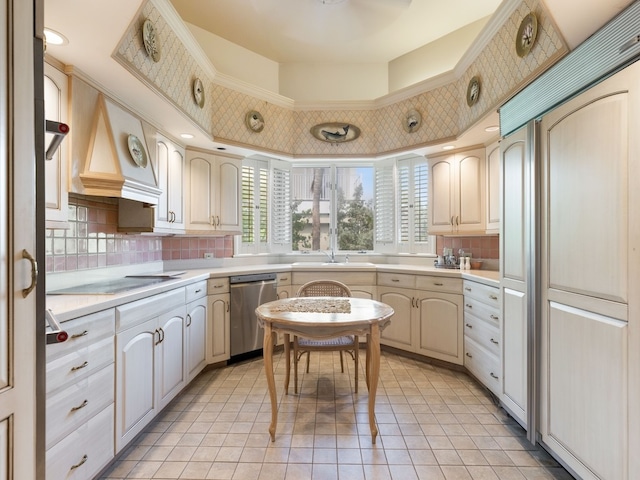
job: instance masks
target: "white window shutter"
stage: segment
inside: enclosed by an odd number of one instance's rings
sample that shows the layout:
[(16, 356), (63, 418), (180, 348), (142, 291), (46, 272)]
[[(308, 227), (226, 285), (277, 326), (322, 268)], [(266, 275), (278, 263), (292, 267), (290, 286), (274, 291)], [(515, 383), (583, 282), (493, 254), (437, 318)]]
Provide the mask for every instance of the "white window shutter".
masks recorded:
[(395, 250), (395, 214), (396, 210), (395, 193), (395, 160), (386, 160), (375, 163), (375, 196), (374, 217), (375, 233), (374, 237), (375, 243), (374, 247), (376, 251), (383, 252), (391, 252)]
[(292, 236), (291, 229), (292, 214), (291, 211), (291, 167), (288, 162), (277, 160), (271, 160), (271, 218), (271, 251), (280, 253), (291, 251)]

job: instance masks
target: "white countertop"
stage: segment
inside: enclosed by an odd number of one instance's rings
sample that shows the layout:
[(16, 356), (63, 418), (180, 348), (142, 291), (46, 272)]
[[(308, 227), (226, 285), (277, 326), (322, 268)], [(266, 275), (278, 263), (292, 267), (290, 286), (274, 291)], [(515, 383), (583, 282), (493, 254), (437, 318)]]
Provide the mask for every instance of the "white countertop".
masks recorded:
[(414, 274), (423, 274), (461, 278), (475, 281), (492, 286), (499, 286), (499, 272), (486, 270), (475, 270), (463, 271), (452, 269), (439, 269), (432, 266), (422, 266), (395, 264), (371, 264), (359, 263), (331, 265), (325, 265), (314, 262), (298, 262), (294, 264), (273, 264), (253, 265), (187, 270), (176, 279), (116, 294), (100, 295), (46, 295), (47, 308), (51, 310), (61, 322), (103, 310), (158, 294), (194, 283), (212, 278), (253, 273), (299, 271), (315, 271), (319, 270), (334, 271), (369, 271)]

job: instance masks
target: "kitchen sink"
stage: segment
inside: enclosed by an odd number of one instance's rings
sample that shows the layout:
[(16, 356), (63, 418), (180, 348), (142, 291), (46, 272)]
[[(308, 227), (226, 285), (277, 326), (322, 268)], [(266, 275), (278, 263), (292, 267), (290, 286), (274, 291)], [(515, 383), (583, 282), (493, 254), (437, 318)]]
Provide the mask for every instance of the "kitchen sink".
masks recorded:
[(366, 267), (371, 268), (375, 267), (375, 264), (368, 262), (296, 262), (291, 265), (297, 267), (324, 268), (364, 268)]

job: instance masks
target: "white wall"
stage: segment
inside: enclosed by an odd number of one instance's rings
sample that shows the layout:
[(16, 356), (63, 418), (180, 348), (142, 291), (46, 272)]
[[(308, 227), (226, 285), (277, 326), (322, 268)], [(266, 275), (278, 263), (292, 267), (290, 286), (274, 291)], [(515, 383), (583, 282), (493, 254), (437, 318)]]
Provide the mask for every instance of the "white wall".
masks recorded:
[(275, 93), (279, 93), (279, 64), (269, 59), (237, 45), (192, 24), (185, 22), (195, 39), (199, 43), (217, 71), (221, 73)]
[(440, 74), (453, 70), (456, 65), (478, 36), (481, 30), (491, 17), (487, 16), (432, 42), (395, 59), (389, 62), (389, 93), (415, 84)]

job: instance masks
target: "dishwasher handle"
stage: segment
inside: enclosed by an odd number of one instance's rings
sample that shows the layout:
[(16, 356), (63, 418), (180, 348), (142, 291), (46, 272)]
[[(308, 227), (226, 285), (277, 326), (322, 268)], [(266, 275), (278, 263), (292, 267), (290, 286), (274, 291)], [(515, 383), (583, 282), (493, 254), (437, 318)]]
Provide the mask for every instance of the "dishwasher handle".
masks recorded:
[(275, 285), (278, 283), (274, 280), (268, 280), (266, 281), (254, 281), (242, 283), (234, 283), (230, 284), (230, 288), (234, 288), (245, 287), (251, 285), (260, 285), (258, 284), (267, 285)]

